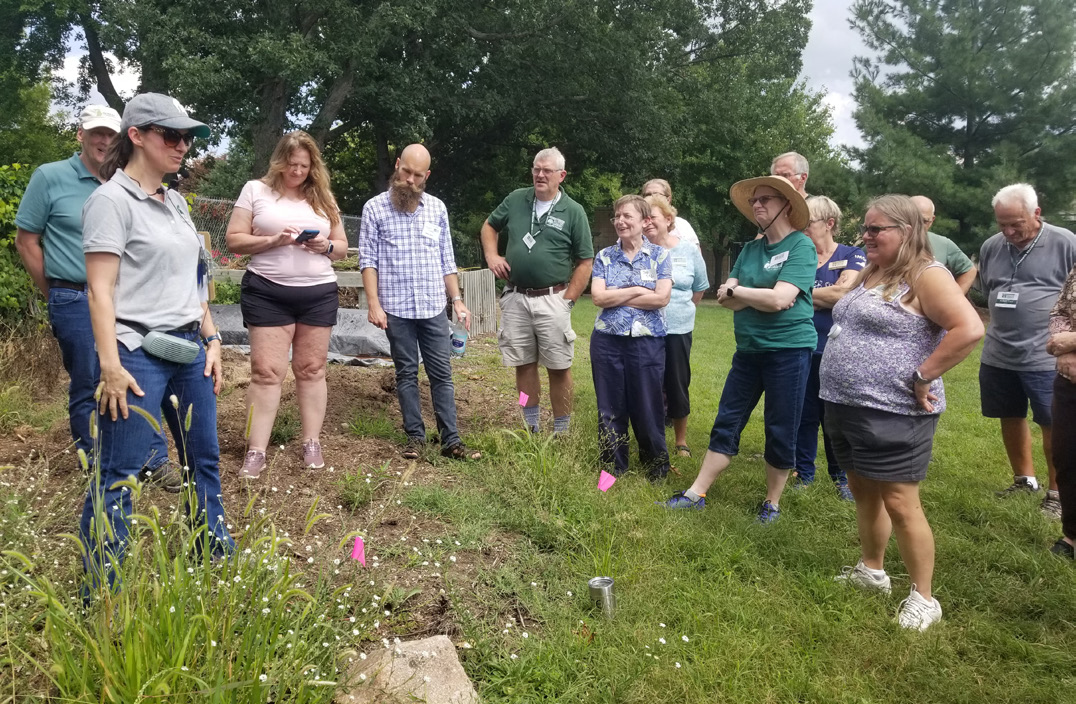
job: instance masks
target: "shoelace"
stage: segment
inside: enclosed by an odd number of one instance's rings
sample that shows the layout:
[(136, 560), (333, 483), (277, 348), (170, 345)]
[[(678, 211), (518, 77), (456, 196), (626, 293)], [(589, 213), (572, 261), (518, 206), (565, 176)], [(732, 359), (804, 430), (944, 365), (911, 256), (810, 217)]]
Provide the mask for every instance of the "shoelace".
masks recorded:
[(933, 605), (933, 601), (928, 602), (921, 598), (915, 600), (911, 594), (899, 603), (898, 610), (902, 621), (907, 621), (906, 616), (910, 615), (915, 618), (914, 625), (919, 626), (923, 621), (925, 616)]

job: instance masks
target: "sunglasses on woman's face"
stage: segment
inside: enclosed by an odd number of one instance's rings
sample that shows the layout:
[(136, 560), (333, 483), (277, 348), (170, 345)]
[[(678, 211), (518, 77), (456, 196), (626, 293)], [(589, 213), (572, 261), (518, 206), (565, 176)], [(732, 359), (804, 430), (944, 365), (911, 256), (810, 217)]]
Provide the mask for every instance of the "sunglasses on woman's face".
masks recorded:
[(175, 148), (181, 140), (189, 147), (192, 143), (194, 135), (188, 132), (181, 132), (173, 128), (169, 128), (152, 125), (144, 129), (160, 134), (165, 145), (169, 148)]

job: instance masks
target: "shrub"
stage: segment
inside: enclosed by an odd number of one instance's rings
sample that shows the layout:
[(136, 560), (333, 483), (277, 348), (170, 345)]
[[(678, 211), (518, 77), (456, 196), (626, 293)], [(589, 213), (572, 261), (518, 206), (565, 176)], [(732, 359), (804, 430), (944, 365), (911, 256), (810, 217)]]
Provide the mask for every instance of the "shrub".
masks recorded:
[(36, 297), (36, 290), (30, 277), (23, 266), (15, 247), (16, 228), (15, 219), (20, 201), (31, 176), (31, 169), (22, 164), (0, 165), (0, 317), (12, 321), (26, 318), (27, 313), (31, 313), (31, 303)]

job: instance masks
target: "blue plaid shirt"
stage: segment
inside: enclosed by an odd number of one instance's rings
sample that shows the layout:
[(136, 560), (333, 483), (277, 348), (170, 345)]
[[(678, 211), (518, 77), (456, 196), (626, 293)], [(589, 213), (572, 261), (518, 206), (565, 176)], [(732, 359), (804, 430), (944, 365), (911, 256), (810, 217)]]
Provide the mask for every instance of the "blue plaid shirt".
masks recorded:
[[(655, 291), (658, 279), (672, 279), (672, 263), (668, 250), (651, 243), (644, 237), (640, 248), (633, 261), (629, 261), (618, 242), (601, 250), (594, 259), (592, 278), (605, 280), (607, 288), (626, 288), (638, 285)], [(645, 310), (625, 305), (603, 309), (595, 323), (595, 330), (607, 334), (638, 337), (649, 336), (665, 336), (667, 332), (664, 308), (657, 310)]]
[(367, 201), (363, 209), (359, 239), (359, 255), (360, 269), (372, 268), (378, 271), (378, 298), (383, 309), (393, 316), (410, 319), (426, 319), (443, 314), (447, 303), (444, 276), (457, 273), (446, 206), (439, 198), (423, 193), (415, 213), (400, 212), (391, 203), (387, 191)]

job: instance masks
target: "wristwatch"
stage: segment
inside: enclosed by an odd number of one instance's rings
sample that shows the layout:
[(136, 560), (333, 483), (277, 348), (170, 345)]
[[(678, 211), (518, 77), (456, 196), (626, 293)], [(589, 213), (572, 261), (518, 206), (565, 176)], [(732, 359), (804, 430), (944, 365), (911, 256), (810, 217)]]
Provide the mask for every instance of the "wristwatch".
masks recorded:
[(730, 286), (726, 288), (726, 296), (730, 298), (734, 296), (734, 291), (736, 287), (737, 286)]
[(936, 379), (929, 379), (923, 376), (920, 371), (917, 369), (914, 371), (913, 384), (924, 385), (930, 385)]
[(215, 333), (207, 337), (203, 338), (203, 344), (207, 346), (213, 341), (221, 341), (221, 337), (219, 333)]
[(334, 250), (334, 244), (330, 241), (328, 244), (328, 248), (326, 252), (326, 255), (331, 257), (332, 254)]
[(575, 300), (566, 299), (567, 304), (570, 310), (573, 309), (576, 302)]
[(450, 299), (450, 303), (454, 303), (458, 301), (463, 301), (462, 296), (458, 295), (456, 295)]

